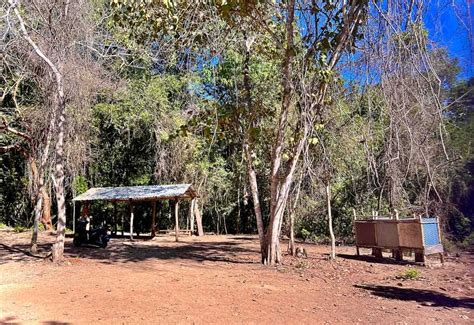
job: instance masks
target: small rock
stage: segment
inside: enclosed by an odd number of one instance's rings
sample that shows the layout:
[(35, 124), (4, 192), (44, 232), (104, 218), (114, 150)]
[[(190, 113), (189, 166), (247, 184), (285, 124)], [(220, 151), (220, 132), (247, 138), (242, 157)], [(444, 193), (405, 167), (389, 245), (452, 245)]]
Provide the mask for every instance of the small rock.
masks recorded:
[(403, 287), (403, 283), (399, 282), (396, 284), (401, 287)]

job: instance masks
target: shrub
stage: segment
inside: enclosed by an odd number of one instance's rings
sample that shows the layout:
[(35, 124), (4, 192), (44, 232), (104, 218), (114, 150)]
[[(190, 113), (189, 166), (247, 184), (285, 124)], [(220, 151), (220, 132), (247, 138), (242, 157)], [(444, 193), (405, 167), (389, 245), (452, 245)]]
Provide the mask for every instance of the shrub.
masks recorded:
[(307, 269), (309, 266), (307, 262), (305, 261), (300, 260), (295, 266), (296, 269), (303, 270)]
[(470, 232), (472, 233), (464, 239), (459, 245), (462, 249), (466, 249), (474, 246), (474, 232)]
[(400, 278), (407, 280), (413, 280), (419, 278), (420, 274), (420, 272), (419, 271), (415, 269), (410, 268), (406, 270), (400, 275)]
[(307, 230), (303, 228), (302, 230), (301, 228), (301, 233), (300, 233), (302, 238), (306, 241), (309, 237), (311, 235), (310, 231)]
[(13, 228), (13, 231), (18, 233), (28, 231), (26, 230), (30, 230), (28, 228), (23, 226), (17, 225)]

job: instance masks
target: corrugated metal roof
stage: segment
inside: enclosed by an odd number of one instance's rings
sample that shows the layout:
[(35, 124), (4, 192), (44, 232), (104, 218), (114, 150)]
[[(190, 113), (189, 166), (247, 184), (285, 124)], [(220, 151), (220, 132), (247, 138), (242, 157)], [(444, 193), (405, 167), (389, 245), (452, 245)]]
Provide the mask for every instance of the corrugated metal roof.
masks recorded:
[(197, 196), (195, 191), (193, 189), (191, 184), (178, 184), (174, 185), (161, 185), (141, 186), (119, 187), (112, 187), (92, 188), (84, 193), (77, 196), (72, 201), (89, 201), (98, 200), (115, 201), (138, 200), (151, 200), (155, 199), (159, 200), (181, 198), (193, 198)]

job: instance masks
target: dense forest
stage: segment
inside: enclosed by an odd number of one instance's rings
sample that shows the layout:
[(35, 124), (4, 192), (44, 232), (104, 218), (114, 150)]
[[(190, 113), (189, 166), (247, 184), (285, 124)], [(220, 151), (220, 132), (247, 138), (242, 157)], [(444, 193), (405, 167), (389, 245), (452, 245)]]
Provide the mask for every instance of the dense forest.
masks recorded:
[[(440, 217), (446, 240), (466, 246), (474, 242), (474, 78), (461, 77), (462, 64), (447, 49), (433, 40), (424, 22), (427, 0), (404, 1), (216, 0), (212, 1), (136, 0), (8, 0), (1, 6), (0, 154), (0, 224), (8, 227), (54, 230), (58, 231), (57, 256), (61, 255), (65, 228), (72, 228), (72, 198), (92, 187), (192, 183), (198, 194), (206, 233), (259, 233), (263, 263), (274, 264), (280, 260), (280, 236), (293, 236), (315, 242), (328, 242), (332, 231), (337, 241), (352, 242), (352, 216), (386, 215), (432, 215)], [(150, 231), (150, 205), (137, 206), (137, 230)], [(97, 203), (92, 206), (92, 214), (110, 221), (116, 212), (111, 204)], [(163, 211), (160, 229), (172, 225)], [(119, 205), (119, 211), (126, 211), (127, 205)]]

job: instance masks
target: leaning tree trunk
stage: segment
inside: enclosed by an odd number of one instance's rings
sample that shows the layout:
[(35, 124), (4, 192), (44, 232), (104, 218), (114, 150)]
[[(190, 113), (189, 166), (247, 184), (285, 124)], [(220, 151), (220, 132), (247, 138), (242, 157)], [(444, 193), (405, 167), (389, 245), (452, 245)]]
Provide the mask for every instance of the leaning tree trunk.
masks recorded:
[(44, 170), (49, 152), (49, 145), (50, 139), (48, 136), (46, 147), (45, 145), (44, 157), (42, 160), (39, 173), (37, 170), (35, 160), (32, 160), (30, 163), (32, 170), (35, 175), (37, 185), (36, 183), (37, 190), (35, 190), (35, 195), (36, 201), (34, 209), (34, 223), (31, 241), (31, 251), (33, 254), (37, 254), (37, 243), (39, 222), (41, 222), (46, 230), (52, 230), (51, 211), (51, 202), (44, 183)]

